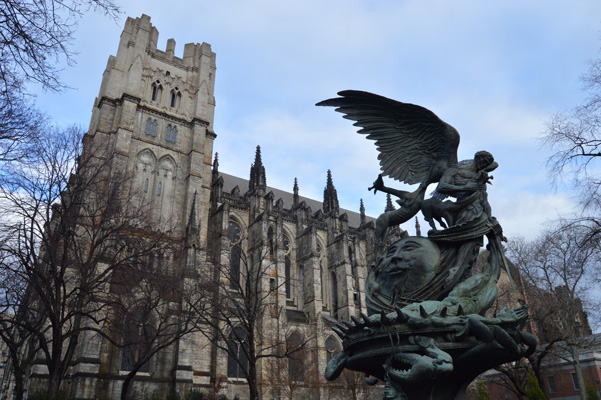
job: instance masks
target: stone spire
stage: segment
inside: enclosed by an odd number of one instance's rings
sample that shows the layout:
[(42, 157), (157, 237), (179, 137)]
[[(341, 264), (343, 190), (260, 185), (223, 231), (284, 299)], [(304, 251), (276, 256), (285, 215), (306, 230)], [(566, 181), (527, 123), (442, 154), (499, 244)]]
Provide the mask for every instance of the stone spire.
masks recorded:
[(250, 172), (249, 189), (251, 191), (256, 188), (266, 190), (266, 178), (265, 169), (262, 163), (261, 156), (260, 146), (257, 145), (254, 163), (251, 166)]
[(415, 219), (416, 235), (417, 236), (422, 236), (421, 233), (421, 229), (418, 218), (416, 215)]
[(299, 205), (300, 201), (299, 194), (299, 190), (297, 178), (295, 176), (294, 180), (293, 193), (293, 208), (297, 207)]
[(387, 200), (386, 205), (385, 212), (388, 212), (396, 210), (395, 206), (393, 204), (392, 199), (390, 193), (388, 193), (387, 196)]
[(329, 169), (327, 172), (327, 183), (324, 191), (323, 210), (326, 214), (334, 210), (338, 211), (339, 207), (338, 197), (337, 196), (337, 192), (333, 184), (331, 172)]
[(219, 164), (218, 159), (218, 153), (216, 152), (215, 154), (212, 171), (212, 184), (214, 184), (217, 180), (219, 175), (218, 168)]
[(360, 224), (361, 226), (365, 225), (366, 221), (365, 209), (364, 204), (362, 199), (360, 199)]
[(190, 214), (189, 220), (186, 228), (186, 232), (188, 235), (193, 234), (198, 232), (199, 225), (197, 215), (197, 198), (198, 194), (195, 190), (193, 197)]

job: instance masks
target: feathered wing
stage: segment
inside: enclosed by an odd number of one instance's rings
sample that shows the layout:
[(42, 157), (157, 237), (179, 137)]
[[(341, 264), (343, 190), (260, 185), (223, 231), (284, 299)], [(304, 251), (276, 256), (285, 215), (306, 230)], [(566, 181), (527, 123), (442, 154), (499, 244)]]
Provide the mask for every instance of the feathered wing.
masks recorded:
[(357, 132), (367, 135), (368, 139), (374, 140), (380, 153), (378, 157), (383, 174), (408, 184), (424, 183), (428, 184), (439, 180), (444, 169), (457, 164), (457, 149), (459, 142), (459, 134), (453, 127), (443, 121), (428, 109), (416, 105), (400, 102), (367, 92), (348, 90), (337, 93), (341, 97), (330, 99), (317, 103), (318, 106), (336, 106), (336, 111), (343, 113), (345, 118), (355, 121), (354, 125), (362, 128)]

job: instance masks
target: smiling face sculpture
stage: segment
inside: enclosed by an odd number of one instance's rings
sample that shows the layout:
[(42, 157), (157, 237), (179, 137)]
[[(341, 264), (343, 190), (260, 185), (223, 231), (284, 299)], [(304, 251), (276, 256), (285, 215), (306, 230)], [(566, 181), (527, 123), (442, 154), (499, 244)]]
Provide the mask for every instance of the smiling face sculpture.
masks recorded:
[(396, 304), (398, 298), (405, 298), (412, 293), (420, 289), (434, 278), (440, 263), (440, 251), (437, 245), (429, 239), (421, 237), (408, 237), (393, 243), (377, 265), (370, 271), (366, 285), (368, 311), (376, 312), (382, 309), (390, 309)]

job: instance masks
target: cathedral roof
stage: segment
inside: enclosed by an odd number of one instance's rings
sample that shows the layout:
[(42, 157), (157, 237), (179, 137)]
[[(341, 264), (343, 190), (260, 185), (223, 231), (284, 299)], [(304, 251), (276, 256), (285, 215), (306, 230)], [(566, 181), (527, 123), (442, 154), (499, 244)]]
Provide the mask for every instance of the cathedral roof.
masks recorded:
[[(220, 172), (218, 173), (223, 179), (223, 192), (230, 193), (237, 185), (242, 195), (249, 190), (249, 180)], [(275, 200), (282, 199), (284, 203), (283, 205), (284, 209), (291, 209), (293, 206), (293, 193), (268, 186), (266, 188), (266, 193), (273, 192)], [(348, 222), (350, 227), (356, 228), (361, 225), (361, 218), (360, 213), (340, 208), (340, 215), (346, 213), (348, 217)], [(301, 196), (299, 196), (299, 201), (304, 202), (310, 207), (313, 213), (319, 210), (323, 210), (323, 202)], [(375, 221), (375, 218), (370, 217), (366, 217), (366, 222)]]

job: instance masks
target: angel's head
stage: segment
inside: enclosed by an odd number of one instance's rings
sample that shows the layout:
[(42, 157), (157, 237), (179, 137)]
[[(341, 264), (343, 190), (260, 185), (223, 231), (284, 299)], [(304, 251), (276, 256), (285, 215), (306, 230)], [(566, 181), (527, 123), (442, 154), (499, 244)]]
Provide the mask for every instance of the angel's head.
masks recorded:
[(474, 162), (476, 171), (488, 170), (488, 167), (496, 163), (494, 162), (494, 158), (491, 153), (490, 153), (486, 151), (479, 151), (475, 154), (474, 158)]

